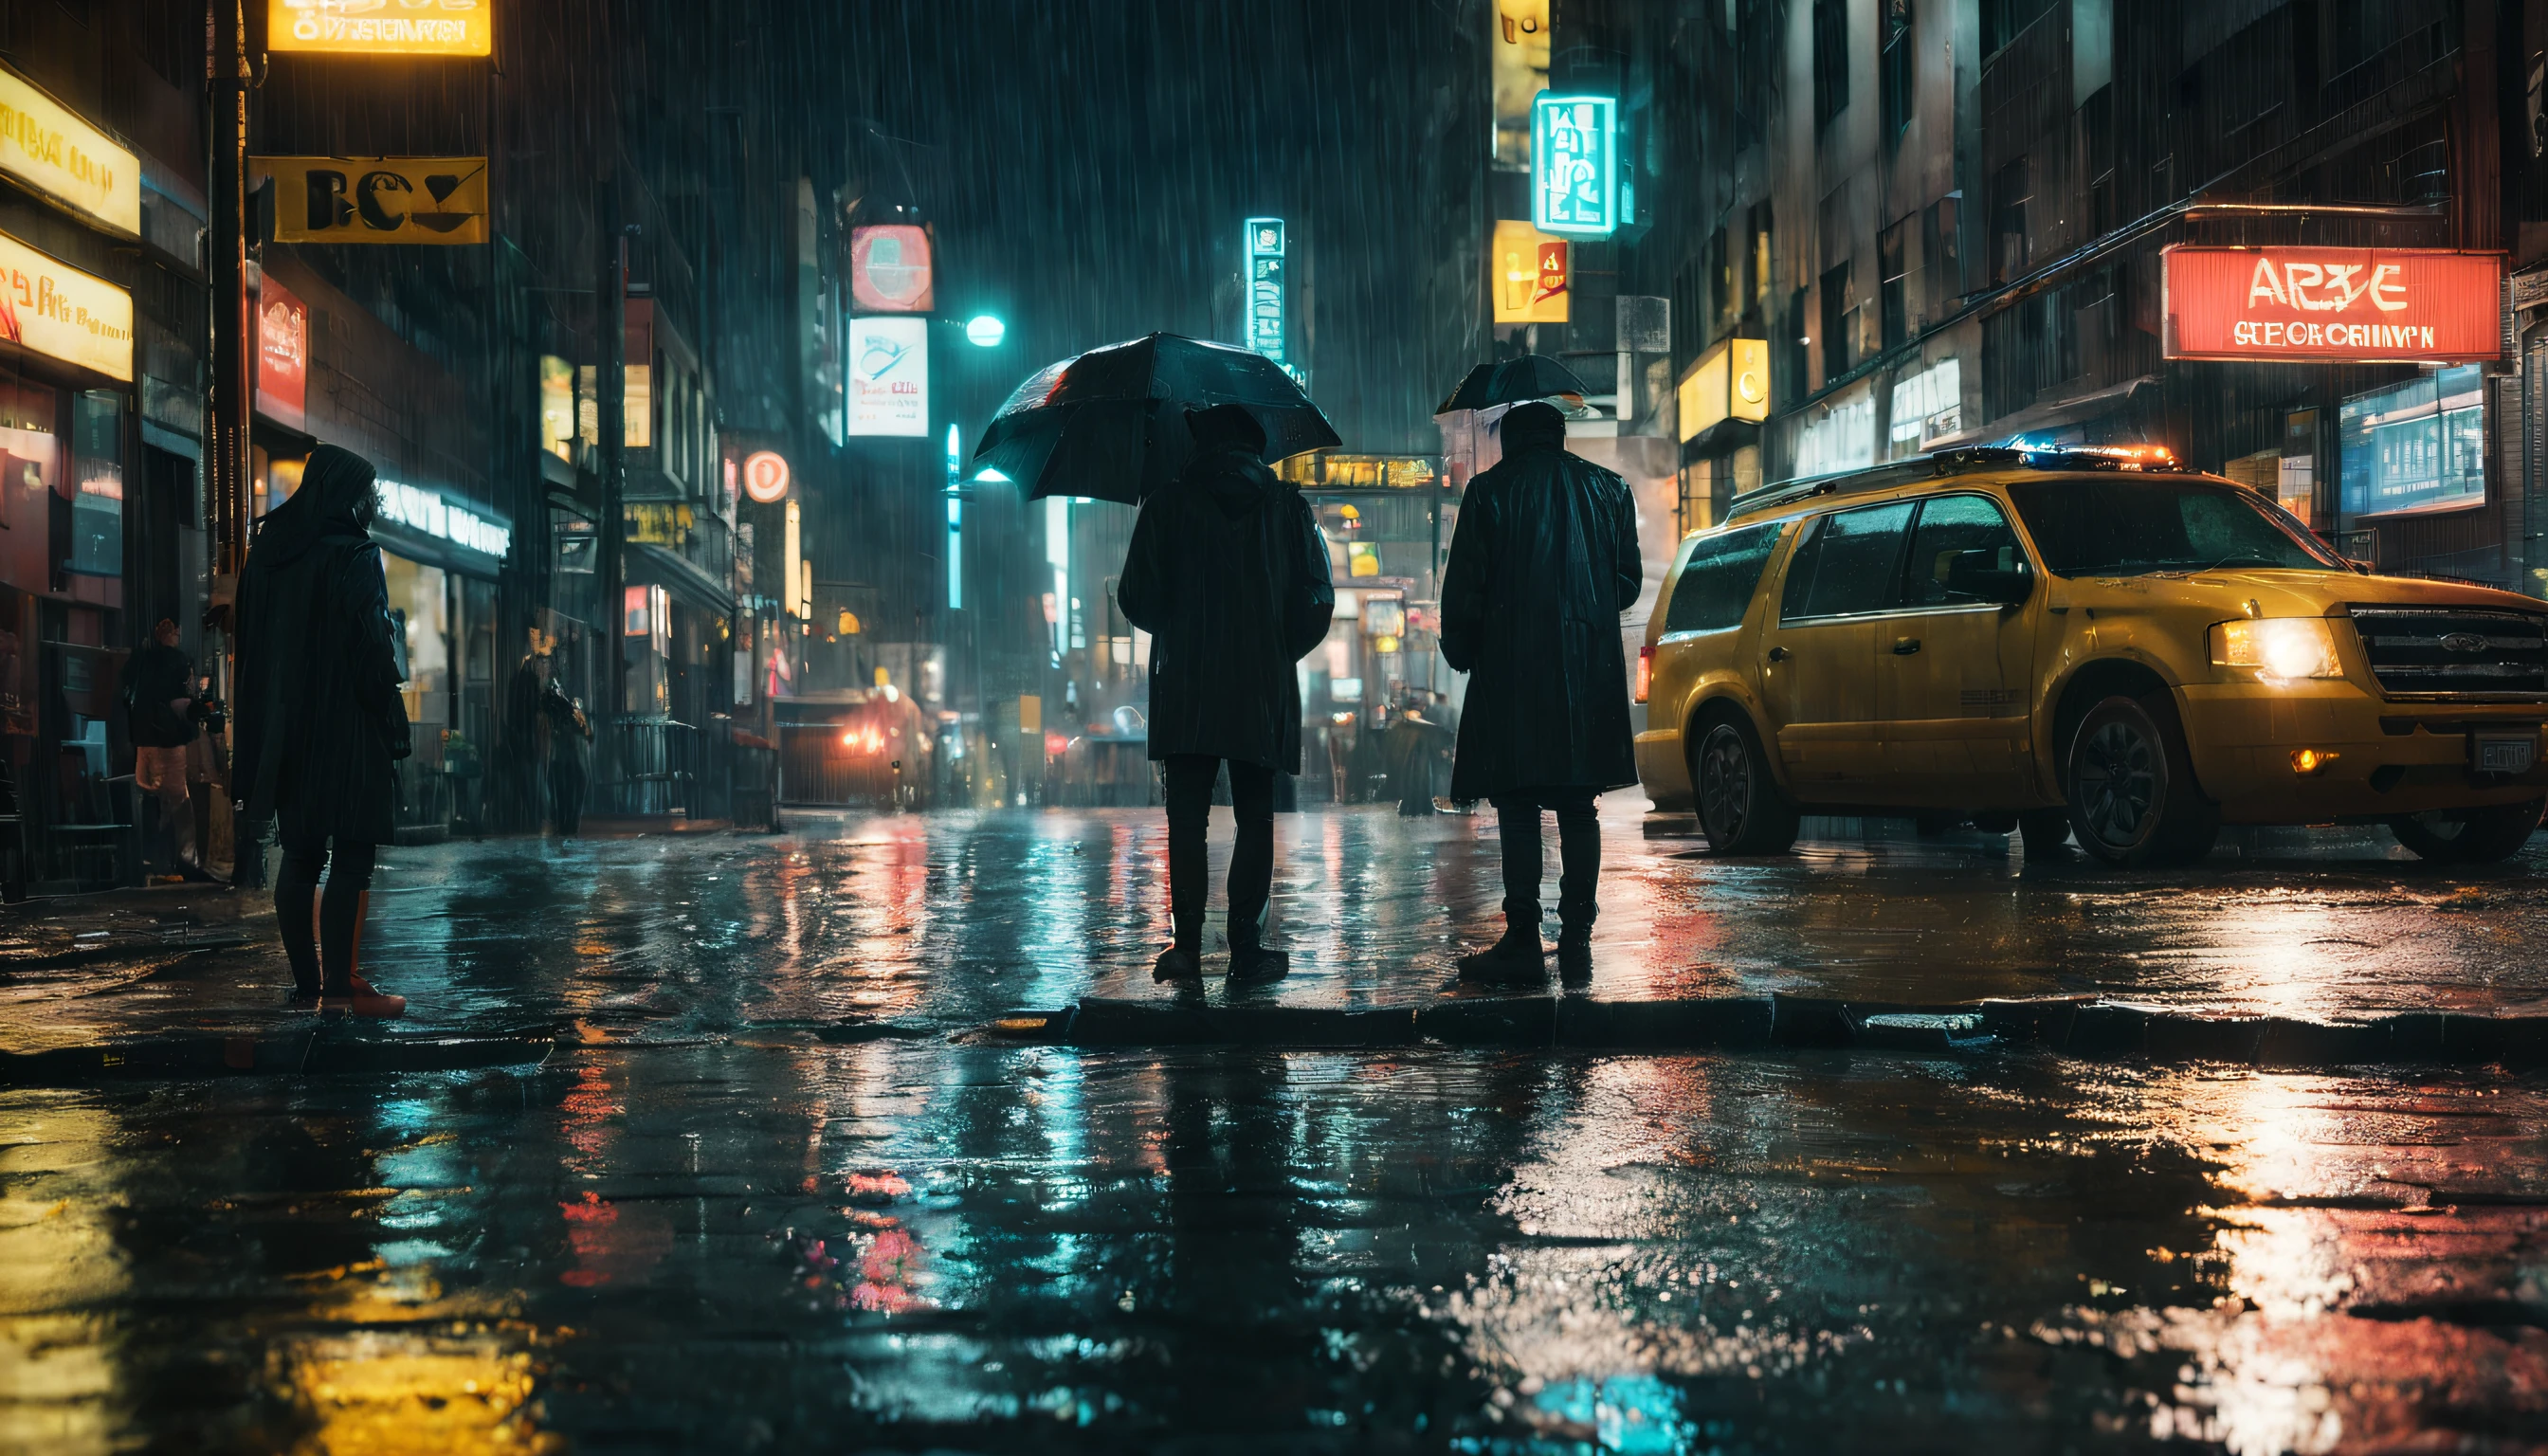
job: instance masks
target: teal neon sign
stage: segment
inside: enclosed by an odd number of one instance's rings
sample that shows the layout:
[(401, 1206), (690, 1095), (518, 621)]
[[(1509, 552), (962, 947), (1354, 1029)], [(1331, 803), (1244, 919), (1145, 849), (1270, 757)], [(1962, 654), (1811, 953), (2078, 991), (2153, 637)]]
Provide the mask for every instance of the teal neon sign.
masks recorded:
[(1248, 282), (1246, 337), (1249, 348), (1279, 363), (1286, 363), (1286, 291), (1285, 268), (1286, 238), (1283, 220), (1274, 218), (1250, 218), (1245, 221), (1245, 244)]
[(1608, 235), (1621, 225), (1617, 101), (1613, 97), (1541, 95), (1532, 102), (1532, 142), (1533, 226), (1543, 231), (1580, 235)]

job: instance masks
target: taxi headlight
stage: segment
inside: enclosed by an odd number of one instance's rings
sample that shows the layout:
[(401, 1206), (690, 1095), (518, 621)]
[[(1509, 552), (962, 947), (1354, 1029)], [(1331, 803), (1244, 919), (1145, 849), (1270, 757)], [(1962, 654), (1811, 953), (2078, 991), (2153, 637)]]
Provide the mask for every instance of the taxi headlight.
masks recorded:
[(2218, 665), (2255, 670), (2259, 681), (2271, 683), (2343, 677), (2331, 627), (2324, 617), (2240, 619), (2215, 624), (2210, 631), (2212, 661)]

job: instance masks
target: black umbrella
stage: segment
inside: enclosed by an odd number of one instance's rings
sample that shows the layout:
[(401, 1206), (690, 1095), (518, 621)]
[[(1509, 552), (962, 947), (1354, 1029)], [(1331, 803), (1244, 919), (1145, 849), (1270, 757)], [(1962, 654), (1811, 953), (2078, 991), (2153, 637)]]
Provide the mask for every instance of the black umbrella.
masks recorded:
[(1533, 353), (1514, 359), (1475, 367), (1437, 409), (1435, 414), (1539, 400), (1561, 395), (1583, 396), (1589, 390), (1583, 381), (1555, 359)]
[(1265, 428), (1267, 461), (1342, 443), (1330, 424), (1280, 365), (1253, 351), (1155, 332), (1046, 367), (1017, 388), (985, 429), (972, 458), (1024, 485), (1028, 499), (1072, 495), (1135, 504), (1177, 477), (1195, 449), (1184, 423), (1184, 410), (1224, 404), (1240, 405)]

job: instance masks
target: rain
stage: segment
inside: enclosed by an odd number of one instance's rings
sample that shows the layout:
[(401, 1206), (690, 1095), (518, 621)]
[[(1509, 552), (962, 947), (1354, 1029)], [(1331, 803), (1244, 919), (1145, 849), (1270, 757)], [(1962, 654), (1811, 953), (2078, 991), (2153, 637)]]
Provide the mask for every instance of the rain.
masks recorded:
[(0, 1452), (1454, 1452), (2199, 1451), (2240, 1456), (2548, 1450), (2548, 8), (2477, 0), (2132, 6), (2101, 0), (0, 0)]

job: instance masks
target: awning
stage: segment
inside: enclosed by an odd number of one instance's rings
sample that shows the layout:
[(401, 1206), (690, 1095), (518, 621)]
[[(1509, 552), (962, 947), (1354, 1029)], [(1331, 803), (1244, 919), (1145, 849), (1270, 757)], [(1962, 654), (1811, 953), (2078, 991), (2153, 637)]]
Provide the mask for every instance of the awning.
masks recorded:
[(2010, 436), (2031, 434), (2100, 417), (2128, 406), (2138, 392), (2158, 386), (2160, 377), (2146, 374), (2124, 383), (2080, 395), (2040, 403), (2004, 415), (1982, 425), (1925, 443), (1923, 452), (1999, 440)]

